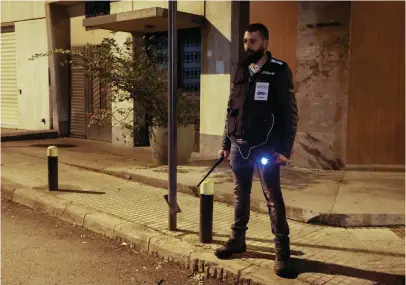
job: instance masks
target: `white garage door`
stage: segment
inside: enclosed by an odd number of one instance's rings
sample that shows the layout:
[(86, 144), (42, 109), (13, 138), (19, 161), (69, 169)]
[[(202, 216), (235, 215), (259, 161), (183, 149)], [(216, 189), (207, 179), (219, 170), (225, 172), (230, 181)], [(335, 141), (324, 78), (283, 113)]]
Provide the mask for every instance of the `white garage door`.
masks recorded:
[(10, 128), (18, 128), (19, 112), (19, 108), (18, 99), (19, 93), (17, 85), (17, 73), (16, 66), (17, 68), (16, 55), (16, 42), (15, 32), (2, 32), (1, 35), (1, 127)]

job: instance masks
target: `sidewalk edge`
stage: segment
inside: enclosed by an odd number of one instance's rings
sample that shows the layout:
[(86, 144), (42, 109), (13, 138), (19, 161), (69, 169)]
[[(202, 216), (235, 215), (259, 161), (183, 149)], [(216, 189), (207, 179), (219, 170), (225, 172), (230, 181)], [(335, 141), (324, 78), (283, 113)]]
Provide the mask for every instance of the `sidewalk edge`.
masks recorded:
[[(1, 191), (2, 197), (9, 200), (50, 215), (70, 223), (78, 225), (118, 241), (128, 242), (130, 247), (150, 254), (162, 260), (175, 263), (194, 273), (204, 273), (208, 276), (231, 283), (238, 284), (248, 284), (267, 285), (263, 282), (264, 277), (255, 272), (244, 273), (245, 270), (253, 265), (242, 261), (235, 261), (231, 262), (217, 259), (213, 254), (206, 251), (197, 246), (147, 227), (95, 209), (58, 197), (56, 193), (45, 192), (27, 187), (9, 187), (2, 185)], [(304, 281), (297, 279), (291, 284), (308, 284)]]

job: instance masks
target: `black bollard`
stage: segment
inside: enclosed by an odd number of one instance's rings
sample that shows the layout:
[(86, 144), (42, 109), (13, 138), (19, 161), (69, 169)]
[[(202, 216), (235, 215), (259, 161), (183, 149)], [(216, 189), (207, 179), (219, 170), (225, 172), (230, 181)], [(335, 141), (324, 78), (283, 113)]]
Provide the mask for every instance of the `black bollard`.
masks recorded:
[(213, 234), (213, 215), (214, 193), (214, 183), (211, 181), (204, 181), (200, 186), (200, 243), (211, 243)]
[(58, 189), (58, 148), (55, 146), (51, 146), (47, 148), (48, 164), (48, 183), (49, 191), (57, 191)]

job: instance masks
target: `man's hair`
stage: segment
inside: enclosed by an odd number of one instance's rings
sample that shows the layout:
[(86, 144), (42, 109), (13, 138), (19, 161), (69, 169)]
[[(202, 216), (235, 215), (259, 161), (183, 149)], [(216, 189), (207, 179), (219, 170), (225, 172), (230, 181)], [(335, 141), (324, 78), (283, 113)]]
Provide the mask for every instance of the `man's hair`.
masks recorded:
[(255, 24), (251, 24), (247, 27), (246, 31), (249, 32), (249, 33), (258, 31), (262, 37), (263, 39), (268, 40), (269, 38), (269, 33), (267, 28), (262, 24), (258, 23), (253, 23)]

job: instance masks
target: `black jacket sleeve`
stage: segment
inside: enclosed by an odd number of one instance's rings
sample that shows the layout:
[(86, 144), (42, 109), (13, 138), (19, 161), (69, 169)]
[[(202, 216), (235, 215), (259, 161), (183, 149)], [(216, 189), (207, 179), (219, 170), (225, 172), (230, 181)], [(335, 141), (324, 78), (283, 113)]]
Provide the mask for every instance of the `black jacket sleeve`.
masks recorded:
[(290, 158), (297, 131), (298, 116), (298, 112), (294, 88), (292, 73), (290, 69), (286, 63), (281, 67), (283, 69), (279, 72), (277, 85), (278, 84), (277, 90), (279, 113), (281, 135), (279, 147), (278, 152), (283, 155), (289, 159)]

